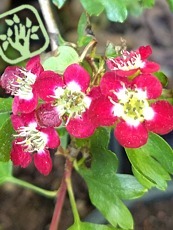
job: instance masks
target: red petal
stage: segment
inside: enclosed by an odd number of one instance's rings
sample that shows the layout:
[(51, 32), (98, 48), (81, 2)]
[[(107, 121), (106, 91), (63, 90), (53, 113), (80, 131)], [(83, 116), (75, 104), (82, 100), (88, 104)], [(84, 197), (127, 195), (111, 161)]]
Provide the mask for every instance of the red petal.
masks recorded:
[(141, 70), (142, 73), (151, 73), (156, 72), (160, 69), (160, 65), (154, 62), (145, 61), (145, 65)]
[(141, 56), (142, 61), (143, 60), (147, 58), (152, 54), (152, 50), (150, 46), (149, 45), (147, 46), (143, 46), (139, 47), (139, 52)]
[(22, 167), (25, 168), (31, 163), (32, 159), (30, 153), (24, 151), (21, 145), (19, 144), (15, 144), (18, 142), (23, 140), (18, 138), (19, 139), (14, 140), (12, 144), (12, 148), (10, 157), (14, 165), (17, 165)]
[(93, 100), (90, 106), (89, 111), (90, 118), (95, 125), (98, 126), (109, 126), (114, 124), (117, 118), (117, 117), (114, 116), (113, 111), (114, 106), (110, 101), (108, 98), (104, 97), (100, 97), (100, 98)]
[(86, 138), (90, 136), (94, 133), (96, 127), (95, 126), (90, 119), (88, 115), (88, 113), (87, 111), (81, 115), (83, 116), (79, 118), (74, 118), (69, 121), (66, 127), (67, 131), (73, 136), (77, 138)]
[(115, 71), (111, 71), (113, 72), (106, 72), (103, 76), (100, 83), (101, 92), (106, 96), (112, 96), (112, 91), (116, 91), (116, 92), (120, 90), (123, 86), (122, 83), (126, 84), (125, 83), (127, 82), (127, 78), (119, 77), (116, 75)]
[(54, 128), (50, 128), (50, 127), (48, 128), (41, 128), (40, 131), (46, 134), (48, 137), (47, 147), (52, 148), (57, 148), (60, 144), (60, 139), (57, 132)]
[(68, 66), (65, 71), (64, 74), (64, 81), (66, 84), (67, 86), (70, 82), (74, 82), (79, 85), (80, 89), (85, 92), (89, 86), (90, 81), (90, 77), (88, 72), (82, 67), (78, 64), (73, 64), (69, 66)]
[(132, 81), (132, 86), (133, 84), (135, 88), (140, 88), (147, 91), (147, 95), (148, 99), (153, 99), (157, 98), (161, 95), (162, 91), (162, 86), (159, 80), (155, 77), (149, 74), (141, 74)]
[(15, 96), (13, 101), (12, 110), (14, 114), (23, 113), (29, 113), (33, 111), (37, 106), (38, 101), (38, 97), (37, 94), (33, 94), (33, 95), (32, 99), (29, 100), (21, 99), (17, 96)]
[(7, 67), (1, 77), (1, 84), (2, 88), (4, 88), (5, 89), (7, 93), (12, 93), (12, 88), (14, 88), (10, 85), (12, 84), (19, 84), (16, 81), (18, 77), (19, 76), (21, 75), (20, 68), (15, 66), (11, 66)]
[(99, 86), (94, 87), (92, 88), (87, 96), (91, 97), (93, 99), (99, 98), (101, 95), (101, 91)]
[(148, 121), (145, 122), (146, 126), (150, 131), (160, 134), (164, 134), (168, 133), (173, 130), (173, 107), (169, 102), (165, 101), (160, 101), (153, 103), (151, 106), (153, 109), (155, 113), (154, 117), (152, 120)]
[(34, 122), (36, 123), (35, 114), (33, 111), (32, 113), (26, 114), (21, 114), (20, 116), (18, 115), (11, 115), (11, 119), (14, 129), (17, 130), (19, 128), (23, 126), (27, 126), (31, 123), (35, 123)]
[(51, 127), (58, 127), (60, 125), (62, 121), (59, 117), (55, 106), (52, 106), (51, 103), (46, 103), (48, 104), (43, 104), (36, 110), (36, 114), (37, 120), (40, 126)]
[(45, 150), (42, 152), (34, 154), (34, 162), (35, 166), (40, 173), (46, 176), (47, 175), (49, 174), (52, 169), (52, 160), (50, 156), (50, 154), (48, 150)]
[(42, 72), (39, 78), (36, 82), (34, 86), (40, 98), (48, 102), (55, 100), (50, 96), (54, 96), (55, 94), (55, 89), (58, 87), (62, 87), (64, 86), (63, 81), (61, 76), (57, 74), (52, 71), (46, 71)]
[(114, 134), (119, 143), (123, 146), (127, 148), (138, 148), (143, 145), (146, 144), (148, 138), (148, 134), (147, 130), (143, 124), (139, 124), (137, 127), (131, 126), (125, 122), (124, 121), (120, 121), (122, 122), (118, 123), (114, 132)]
[(40, 57), (38, 56), (34, 56), (36, 57), (33, 57), (28, 61), (26, 65), (26, 69), (32, 72), (32, 73), (37, 75), (37, 76), (41, 75), (39, 74), (44, 71), (44, 70), (40, 62)]

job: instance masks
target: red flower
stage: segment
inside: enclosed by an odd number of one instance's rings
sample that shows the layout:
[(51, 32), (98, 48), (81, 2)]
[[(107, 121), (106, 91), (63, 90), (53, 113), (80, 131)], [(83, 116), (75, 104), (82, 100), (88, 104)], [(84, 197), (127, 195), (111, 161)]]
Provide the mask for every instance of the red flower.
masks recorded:
[(20, 112), (25, 113), (29, 113), (33, 111), (36, 107), (38, 102), (38, 96), (36, 92), (36, 90), (34, 86), (36, 80), (40, 74), (43, 70), (43, 68), (40, 63), (40, 59), (39, 56), (35, 56), (37, 57), (32, 58), (28, 61), (26, 65), (26, 69), (20, 67), (14, 66), (7, 67), (1, 77), (1, 86), (5, 89), (7, 93), (14, 95), (14, 99), (13, 103), (12, 108), (13, 113), (16, 114)]
[(44, 175), (48, 175), (50, 172), (52, 168), (52, 162), (48, 148), (55, 148), (59, 146), (60, 142), (60, 140), (58, 136), (56, 131), (52, 128), (43, 128), (39, 127), (35, 119), (35, 115), (33, 111), (32, 113), (28, 114), (22, 114), (21, 116), (17, 115), (12, 115), (11, 118), (13, 126), (17, 133), (16, 138), (13, 142), (11, 153), (11, 159), (14, 164), (15, 165), (19, 165), (24, 168), (28, 166), (32, 160), (32, 153), (34, 156), (34, 163), (39, 172), (43, 174)]
[(128, 148), (137, 148), (143, 145), (147, 142), (148, 136), (148, 130), (159, 134), (165, 134), (169, 132), (173, 129), (173, 106), (166, 101), (162, 101), (150, 102), (151, 99), (157, 99), (161, 95), (162, 91), (162, 86), (158, 79), (151, 75), (147, 74), (138, 76), (132, 81), (127, 81), (127, 78), (123, 78), (117, 77), (115, 72), (107, 72), (103, 77), (101, 81), (100, 87), (103, 95), (99, 98), (93, 101), (90, 107), (90, 116), (93, 121), (99, 126), (115, 125), (115, 130), (114, 132), (115, 136), (121, 145)]
[(140, 71), (140, 73), (152, 73), (158, 71), (160, 67), (159, 66), (157, 63), (148, 61), (147, 58), (152, 54), (152, 50), (150, 46), (140, 46), (138, 50), (129, 52), (125, 50), (125, 51), (122, 52), (122, 56), (114, 58), (111, 58), (107, 60), (107, 65), (110, 70), (115, 71), (116, 71), (117, 74), (121, 76), (128, 76), (132, 75), (138, 71), (139, 69)]
[(90, 77), (88, 73), (84, 68), (77, 64), (73, 64), (68, 66), (64, 73), (63, 77), (51, 71), (46, 71), (41, 74), (36, 84), (38, 93), (40, 98), (44, 100), (47, 104), (41, 105), (37, 112), (37, 118), (40, 124), (45, 126), (52, 127), (58, 126), (62, 123), (65, 124), (66, 128), (71, 135), (78, 138), (85, 138), (93, 134), (95, 126), (90, 119), (88, 115), (88, 112), (93, 96), (98, 94), (98, 89), (94, 90), (94, 91), (90, 97), (86, 92), (88, 89), (90, 81)]

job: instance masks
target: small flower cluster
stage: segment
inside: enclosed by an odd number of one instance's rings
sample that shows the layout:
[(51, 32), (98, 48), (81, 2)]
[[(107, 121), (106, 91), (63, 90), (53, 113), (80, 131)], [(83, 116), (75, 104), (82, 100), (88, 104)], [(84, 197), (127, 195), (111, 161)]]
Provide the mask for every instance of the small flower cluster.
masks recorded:
[(25, 68), (14, 67), (7, 67), (1, 78), (0, 84), (7, 92), (14, 96), (11, 119), (13, 126), (16, 131), (15, 139), (12, 144), (11, 159), (15, 165), (19, 165), (22, 167), (27, 167), (33, 158), (36, 168), (44, 175), (48, 175), (52, 168), (52, 163), (49, 148), (57, 148), (60, 144), (60, 139), (56, 129), (57, 127), (64, 126), (70, 135), (76, 138), (86, 138), (92, 136), (98, 126), (112, 126), (115, 128), (114, 133), (116, 138), (122, 146), (129, 148), (139, 148), (147, 142), (149, 131), (164, 135), (173, 129), (173, 106), (165, 100), (159, 100), (162, 93), (162, 86), (160, 81), (152, 74), (160, 69), (158, 64), (147, 60), (152, 51), (150, 45), (131, 52), (123, 51), (121, 57), (107, 59), (107, 66), (109, 70), (102, 76), (99, 86), (91, 86), (90, 76), (86, 70), (78, 64), (72, 64), (66, 68), (62, 76), (50, 70), (45, 71), (40, 63), (40, 60), (38, 56), (29, 60)]
[(95, 132), (96, 127), (89, 117), (89, 107), (96, 93), (89, 91), (90, 77), (87, 71), (78, 64), (72, 64), (66, 69), (63, 76), (61, 76), (52, 71), (45, 71), (40, 63), (40, 59), (38, 56), (29, 60), (25, 68), (13, 67), (7, 67), (1, 77), (1, 85), (7, 92), (14, 96), (11, 119), (13, 126), (16, 131), (15, 139), (12, 144), (11, 159), (14, 164), (25, 168), (29, 165), (33, 157), (35, 165), (39, 172), (45, 175), (48, 175), (52, 168), (52, 162), (49, 151), (49, 148), (57, 148), (60, 144), (60, 138), (55, 128), (61, 126), (65, 126), (69, 134), (77, 138), (85, 138), (90, 136)]
[(153, 73), (159, 70), (159, 65), (156, 63), (148, 61), (147, 58), (151, 55), (152, 51), (150, 46), (141, 46), (138, 50), (130, 52), (123, 51), (121, 57), (119, 57), (107, 60), (107, 65), (110, 71), (106, 72), (103, 76), (100, 83), (101, 96), (94, 101), (90, 107), (92, 121), (99, 126), (115, 126), (114, 134), (119, 143), (126, 148), (136, 148), (140, 147), (146, 143), (148, 139), (148, 131), (163, 135), (173, 130), (173, 106), (168, 101), (159, 99), (162, 93), (162, 86), (160, 82), (152, 73)]

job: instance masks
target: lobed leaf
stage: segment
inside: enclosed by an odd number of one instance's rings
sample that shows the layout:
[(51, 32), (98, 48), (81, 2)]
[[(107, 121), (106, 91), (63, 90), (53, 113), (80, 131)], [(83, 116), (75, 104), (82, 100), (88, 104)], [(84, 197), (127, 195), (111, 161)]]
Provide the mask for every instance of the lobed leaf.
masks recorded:
[[(110, 151), (108, 149), (110, 130), (103, 128), (99, 128), (95, 133), (90, 139), (90, 148), (92, 156), (92, 161), (91, 168), (86, 168), (85, 166), (81, 166), (78, 170), (79, 172), (86, 182), (88, 187), (91, 201), (110, 223), (115, 227), (119, 226), (124, 229), (133, 229), (133, 220), (131, 215), (128, 209), (123, 203), (120, 199), (133, 199), (142, 196), (147, 190), (142, 186), (138, 182), (133, 176), (116, 174), (116, 171), (118, 167), (118, 163), (116, 155)], [(126, 217), (124, 220), (124, 216)]]
[(147, 188), (156, 187), (160, 189), (165, 190), (167, 186), (167, 182), (166, 181), (171, 179), (169, 174), (173, 174), (173, 151), (169, 145), (162, 138), (155, 134), (151, 133), (150, 132), (149, 138), (147, 144), (137, 149), (133, 149), (127, 148), (125, 149), (128, 157), (133, 167), (133, 170), (136, 177), (140, 182), (141, 183)]
[(45, 60), (43, 64), (44, 69), (47, 70), (51, 70), (56, 72), (60, 74), (63, 74), (64, 70), (71, 64), (80, 62), (79, 61), (79, 57), (77, 52), (72, 47), (66, 46), (59, 46), (58, 51), (58, 55), (55, 57), (51, 57)]
[(94, 15), (96, 16), (100, 15), (101, 11), (102, 13), (104, 9), (104, 7), (101, 3), (100, 0), (93, 0), (95, 1), (91, 0), (80, 0), (82, 5), (83, 5), (84, 9), (87, 11), (90, 16)]
[(103, 0), (99, 0), (102, 5), (104, 6), (106, 13), (107, 16), (110, 21), (119, 22), (123, 22), (127, 17), (127, 8), (124, 2), (125, 1), (113, 0), (106, 0), (108, 1)]

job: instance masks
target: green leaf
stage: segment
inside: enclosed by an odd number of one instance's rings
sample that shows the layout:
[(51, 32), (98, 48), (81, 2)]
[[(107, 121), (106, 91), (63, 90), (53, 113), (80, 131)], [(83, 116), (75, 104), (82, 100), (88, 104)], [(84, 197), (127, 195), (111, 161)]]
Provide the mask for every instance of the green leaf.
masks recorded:
[(14, 24), (13, 20), (9, 19), (7, 19), (4, 21), (8, 24), (6, 25), (12, 26)]
[(12, 176), (12, 162), (10, 161), (6, 162), (0, 162), (0, 184), (4, 183), (7, 179), (8, 178)]
[(79, 57), (78, 54), (72, 47), (66, 46), (59, 46), (58, 51), (58, 55), (55, 57), (51, 57), (45, 60), (45, 62), (43, 64), (44, 69), (47, 70), (51, 70), (56, 72), (60, 74), (63, 74), (64, 70), (71, 64), (80, 62), (79, 61)]
[(33, 25), (32, 24), (31, 20), (27, 17), (26, 20), (26, 27), (29, 28)]
[(110, 21), (119, 22), (123, 22), (127, 17), (127, 9), (125, 4), (124, 1), (116, 0), (99, 0), (102, 5), (104, 6), (106, 13), (107, 16)]
[(162, 72), (155, 72), (154, 74), (158, 79), (161, 83), (163, 87), (166, 87), (168, 83), (168, 79), (166, 75)]
[(7, 50), (9, 43), (8, 41), (4, 41), (2, 44), (2, 46), (5, 52)]
[(91, 17), (91, 15), (96, 15), (96, 16), (100, 15), (100, 14), (104, 9), (103, 5), (100, 3), (100, 0), (93, 0), (95, 1), (91, 0), (80, 0), (80, 1), (84, 8), (88, 13)]
[(32, 26), (31, 31), (33, 33), (37, 32), (39, 28), (39, 26)]
[(115, 45), (114, 44), (109, 42), (107, 45), (105, 53), (105, 56), (108, 58), (116, 57), (117, 55), (117, 53), (115, 49)]
[(0, 161), (4, 161), (2, 162), (8, 161), (10, 157), (10, 153), (13, 136), (11, 135), (14, 134), (14, 130), (12, 126), (10, 118), (8, 118), (2, 122), (0, 128)]
[(134, 176), (130, 175), (121, 174), (117, 174), (116, 177), (117, 181), (116, 184), (117, 188), (116, 192), (119, 197), (124, 200), (126, 200), (135, 199), (140, 197), (144, 195), (145, 192), (147, 192), (147, 189), (146, 189), (138, 182)]
[(33, 34), (29, 37), (34, 40), (38, 40), (39, 38), (37, 34)]
[(13, 33), (13, 32), (11, 28), (8, 28), (7, 33), (8, 37), (11, 37)]
[(101, 225), (89, 223), (79, 222), (76, 223), (69, 228), (67, 229), (70, 230), (118, 230), (118, 229), (114, 227), (110, 227), (105, 225)]
[(59, 9), (64, 5), (67, 0), (52, 0), (52, 1)]
[(153, 186), (163, 190), (165, 190), (167, 186), (167, 182), (166, 181), (171, 179), (169, 175), (169, 173), (173, 174), (173, 152), (171, 148), (162, 138), (155, 134), (151, 133), (148, 140), (147, 144), (137, 149), (131, 149), (126, 148), (126, 152), (129, 159), (133, 167), (133, 170), (136, 177), (139, 181), (141, 183), (148, 188), (153, 187)]
[(10, 98), (0, 98), (0, 115), (2, 113), (9, 112), (9, 114), (12, 110), (12, 106), (13, 98), (9, 97)]
[(3, 34), (1, 35), (0, 36), (0, 40), (5, 41), (7, 38), (8, 37), (4, 34)]
[(15, 14), (14, 13), (13, 20), (15, 23), (20, 23), (20, 21), (19, 17)]
[(77, 28), (78, 35), (78, 39), (77, 43), (79, 47), (85, 46), (92, 40), (92, 36), (86, 33), (87, 31), (88, 26), (90, 26), (88, 22), (88, 18), (86, 14), (84, 13), (83, 13), (80, 18), (78, 25), (78, 30)]
[[(116, 172), (118, 165), (117, 158), (115, 154), (108, 150), (108, 146), (110, 134), (110, 130), (102, 128), (99, 128), (91, 138), (90, 141), (91, 146), (90, 149), (92, 156), (92, 161), (91, 168), (89, 169), (83, 166), (79, 167), (79, 172), (86, 182), (89, 190), (89, 194), (91, 201), (110, 223), (115, 227), (119, 226), (124, 229), (133, 229), (133, 220), (131, 215), (128, 209), (123, 203), (119, 197), (127, 198), (129, 194), (131, 197), (136, 197), (140, 196), (140, 191), (143, 195), (145, 189), (128, 176), (121, 177), (120, 175), (116, 176)], [(132, 181), (134, 185), (138, 184), (138, 186), (134, 188), (128, 193), (128, 191), (124, 191), (124, 189), (131, 189), (131, 185), (127, 184), (127, 188), (123, 183), (123, 178), (127, 182), (128, 179)], [(134, 196), (133, 191), (137, 194), (135, 190), (139, 189), (138, 194)]]
[(144, 8), (152, 8), (154, 6), (155, 2), (155, 0), (141, 0), (141, 3)]
[(167, 2), (171, 11), (173, 11), (173, 0), (167, 0)]

